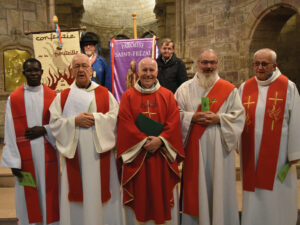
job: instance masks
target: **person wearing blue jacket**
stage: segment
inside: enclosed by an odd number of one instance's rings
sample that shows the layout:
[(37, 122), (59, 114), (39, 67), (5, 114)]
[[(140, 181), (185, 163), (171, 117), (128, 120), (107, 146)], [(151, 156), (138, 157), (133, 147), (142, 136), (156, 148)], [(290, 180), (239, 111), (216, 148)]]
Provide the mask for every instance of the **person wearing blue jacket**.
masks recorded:
[(108, 88), (110, 92), (112, 88), (111, 85), (111, 70), (104, 57), (100, 56), (101, 55), (96, 52), (99, 52), (98, 46), (100, 42), (98, 37), (95, 33), (91, 32), (88, 32), (83, 35), (82, 35), (80, 43), (83, 53), (87, 55), (89, 58), (94, 72), (91, 80), (107, 88)]

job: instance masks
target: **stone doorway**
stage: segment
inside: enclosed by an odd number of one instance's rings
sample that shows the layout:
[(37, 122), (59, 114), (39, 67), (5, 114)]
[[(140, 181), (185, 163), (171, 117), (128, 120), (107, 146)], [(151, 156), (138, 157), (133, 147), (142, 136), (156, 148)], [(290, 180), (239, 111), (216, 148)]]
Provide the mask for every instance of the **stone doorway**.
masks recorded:
[[(263, 15), (258, 22), (253, 32), (252, 39), (250, 46), (250, 57), (252, 57), (255, 51), (261, 48), (271, 48), (277, 52), (277, 60), (278, 66), (282, 73), (289, 77), (292, 81), (296, 83), (299, 91), (300, 85), (300, 77), (296, 75), (299, 73), (300, 69), (299, 56), (300, 58), (300, 40), (299, 36), (300, 30), (300, 16), (296, 10), (296, 9), (287, 6), (281, 5), (277, 5), (270, 9), (267, 9)], [(252, 66), (249, 70), (252, 71)], [(249, 59), (252, 61), (252, 58)]]

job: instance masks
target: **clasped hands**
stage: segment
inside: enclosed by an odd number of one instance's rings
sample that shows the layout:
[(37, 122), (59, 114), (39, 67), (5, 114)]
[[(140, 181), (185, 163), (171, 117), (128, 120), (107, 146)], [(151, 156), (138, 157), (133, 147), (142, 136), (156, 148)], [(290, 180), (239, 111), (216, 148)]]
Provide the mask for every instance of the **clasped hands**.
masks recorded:
[(87, 113), (86, 112), (78, 114), (75, 118), (75, 126), (78, 126), (84, 128), (88, 128), (92, 127), (95, 123), (95, 121), (94, 117), (92, 113)]
[(147, 140), (143, 146), (143, 148), (147, 151), (151, 153), (155, 153), (163, 144), (162, 140), (158, 137), (153, 136), (149, 136), (148, 138), (147, 136)]
[(205, 126), (218, 124), (220, 122), (220, 118), (219, 115), (212, 112), (195, 112), (192, 118), (192, 122), (201, 125), (205, 125)]

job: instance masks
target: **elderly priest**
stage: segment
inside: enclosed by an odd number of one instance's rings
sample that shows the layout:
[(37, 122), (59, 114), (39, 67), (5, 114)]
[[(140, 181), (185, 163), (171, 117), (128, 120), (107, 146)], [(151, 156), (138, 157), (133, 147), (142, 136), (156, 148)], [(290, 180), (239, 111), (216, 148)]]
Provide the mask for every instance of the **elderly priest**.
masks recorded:
[(56, 147), (63, 157), (62, 164), (61, 193), (61, 224), (66, 225), (122, 225), (121, 204), (118, 179), (113, 149), (115, 145), (115, 131), (118, 109), (118, 104), (110, 92), (105, 88), (91, 81), (91, 78), (93, 70), (87, 56), (83, 54), (77, 54), (72, 61), (72, 74), (75, 78), (75, 81), (70, 88), (63, 91), (55, 98), (50, 108), (51, 115), (50, 122), (51, 129), (56, 139)]
[(118, 157), (122, 162), (122, 175), (123, 203), (126, 207), (125, 214), (127, 224), (133, 225), (136, 224), (170, 224), (175, 225), (179, 224), (178, 219), (178, 204), (177, 185), (180, 180), (180, 176), (178, 166), (178, 162), (183, 159), (184, 153), (180, 130), (180, 118), (178, 106), (172, 92), (165, 88), (161, 87), (157, 79), (157, 66), (156, 61), (150, 58), (144, 58), (139, 62), (138, 75), (139, 79), (135, 84), (135, 86), (126, 91), (122, 96), (119, 113), (118, 127), (117, 148)]

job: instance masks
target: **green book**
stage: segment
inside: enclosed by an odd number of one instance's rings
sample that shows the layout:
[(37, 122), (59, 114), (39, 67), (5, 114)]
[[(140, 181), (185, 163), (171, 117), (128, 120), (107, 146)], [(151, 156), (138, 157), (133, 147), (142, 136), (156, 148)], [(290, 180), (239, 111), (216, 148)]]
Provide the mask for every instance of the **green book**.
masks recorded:
[(207, 97), (202, 97), (201, 100), (201, 111), (204, 112), (209, 112), (209, 98)]
[(283, 183), (288, 173), (290, 166), (288, 162), (287, 164), (285, 164), (283, 168), (278, 172), (277, 176), (279, 179), (281, 183)]
[(36, 184), (34, 179), (31, 173), (29, 172), (20, 171), (22, 172), (20, 173), (24, 176), (21, 178), (17, 177), (18, 181), (18, 184), (22, 186), (36, 187)]
[(135, 123), (139, 130), (148, 136), (160, 136), (158, 135), (162, 132), (163, 128), (164, 125), (148, 117), (141, 113), (139, 113), (139, 114), (135, 122)]

